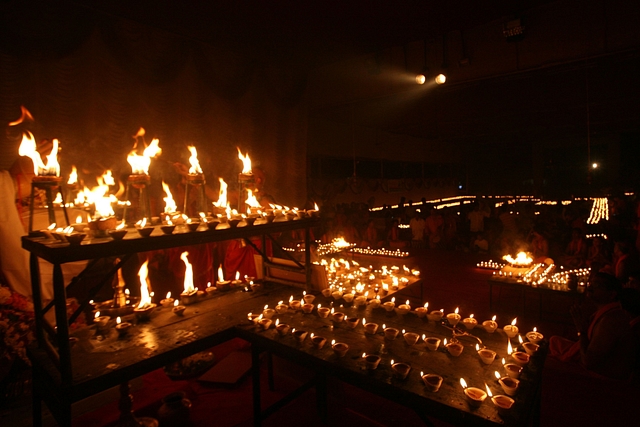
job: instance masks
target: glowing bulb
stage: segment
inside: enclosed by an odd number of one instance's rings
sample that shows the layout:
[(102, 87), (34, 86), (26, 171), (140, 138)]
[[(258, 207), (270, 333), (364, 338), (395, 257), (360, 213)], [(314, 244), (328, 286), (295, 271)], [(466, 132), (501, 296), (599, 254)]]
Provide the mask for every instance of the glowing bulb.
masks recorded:
[(418, 74), (415, 79), (416, 83), (421, 85), (425, 83), (426, 81), (426, 79), (425, 75), (421, 74)]
[(435, 80), (436, 84), (440, 85), (445, 83), (446, 81), (446, 76), (443, 74), (438, 74), (435, 78)]

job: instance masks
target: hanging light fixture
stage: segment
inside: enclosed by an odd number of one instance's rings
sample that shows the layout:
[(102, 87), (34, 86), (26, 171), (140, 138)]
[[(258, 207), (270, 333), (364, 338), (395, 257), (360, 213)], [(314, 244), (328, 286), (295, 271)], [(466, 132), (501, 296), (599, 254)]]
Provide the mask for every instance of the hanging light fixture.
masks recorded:
[(446, 77), (445, 75), (441, 73), (436, 76), (434, 80), (435, 80), (436, 84), (441, 85), (445, 83), (446, 81)]

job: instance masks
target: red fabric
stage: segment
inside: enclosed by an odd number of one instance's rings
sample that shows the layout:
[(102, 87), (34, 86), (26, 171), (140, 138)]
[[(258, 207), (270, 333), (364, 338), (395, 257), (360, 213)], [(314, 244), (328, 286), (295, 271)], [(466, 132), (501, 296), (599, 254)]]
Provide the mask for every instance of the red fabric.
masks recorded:
[[(234, 240), (229, 242), (226, 252), (223, 265), (224, 270), (225, 280), (234, 280), (237, 272), (239, 272), (239, 277), (244, 278), (245, 276), (256, 277), (256, 273), (254, 257), (258, 252), (252, 247), (241, 240)], [(267, 256), (272, 256), (272, 251), (271, 242), (267, 240), (267, 249), (266, 247)], [(251, 239), (252, 243), (257, 247), (262, 249), (261, 239)]]

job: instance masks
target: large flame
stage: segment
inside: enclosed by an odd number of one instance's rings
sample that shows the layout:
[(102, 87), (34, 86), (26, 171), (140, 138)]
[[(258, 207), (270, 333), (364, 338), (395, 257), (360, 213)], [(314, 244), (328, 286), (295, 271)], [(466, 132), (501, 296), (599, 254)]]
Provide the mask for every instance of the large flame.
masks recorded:
[(21, 106), (21, 117), (17, 120), (9, 123), (8, 126), (15, 126), (20, 124), (26, 120), (34, 121), (34, 120), (32, 116), (28, 110), (23, 106)]
[(192, 265), (188, 260), (188, 252), (186, 251), (181, 254), (180, 258), (182, 259), (186, 266), (184, 282), (184, 294), (190, 294), (195, 292), (194, 284), (193, 279), (193, 269)]
[(245, 202), (247, 205), (253, 208), (260, 208), (261, 206), (257, 199), (253, 194), (252, 190), (248, 189), (247, 190), (247, 198)]
[(195, 147), (193, 146), (189, 146), (188, 148), (191, 153), (189, 160), (191, 166), (189, 170), (189, 174), (202, 174), (203, 172), (200, 166), (199, 161), (197, 155), (197, 151)]
[(223, 178), (219, 178), (220, 186), (219, 194), (219, 198), (217, 202), (213, 202), (213, 205), (217, 207), (222, 208), (226, 207), (228, 203), (227, 195), (227, 191), (228, 185), (224, 180)]
[(95, 208), (95, 218), (105, 218), (116, 215), (111, 204), (117, 202), (116, 195), (108, 194), (109, 186), (104, 182), (104, 176), (96, 178), (98, 184), (99, 185), (90, 190), (86, 187), (78, 193), (78, 195), (74, 203), (78, 206), (89, 204), (94, 204)]
[(77, 180), (78, 176), (77, 173), (77, 169), (75, 165), (72, 165), (72, 170), (69, 176), (69, 178), (67, 182), (68, 185), (72, 185), (77, 184)]
[(165, 201), (165, 206), (164, 213), (168, 214), (175, 213), (177, 210), (177, 206), (172, 196), (172, 194), (168, 185), (163, 181), (162, 186), (167, 196), (162, 199)]
[(58, 147), (59, 143), (57, 139), (53, 139), (52, 143), (53, 147), (49, 155), (45, 157), (48, 159), (45, 165), (40, 154), (37, 150), (37, 145), (33, 134), (27, 131), (23, 136), (19, 149), (19, 155), (28, 157), (32, 159), (35, 175), (60, 176), (60, 166), (57, 160)]
[(343, 248), (348, 247), (351, 245), (348, 241), (347, 243), (343, 237), (338, 237), (340, 238), (335, 238), (332, 243), (334, 247), (339, 248)]
[(239, 147), (237, 147), (238, 153), (238, 158), (242, 161), (243, 165), (242, 173), (245, 174), (251, 174), (252, 172), (252, 167), (250, 158), (248, 154), (244, 155), (242, 153)]
[(517, 258), (514, 258), (510, 255), (505, 255), (503, 258), (504, 260), (513, 265), (520, 266), (526, 266), (530, 265), (533, 261), (534, 260), (530, 257), (524, 252), (519, 252), (516, 257)]
[(148, 259), (142, 265), (140, 269), (138, 274), (140, 281), (140, 301), (137, 307), (139, 309), (143, 309), (148, 307), (152, 303), (149, 290), (150, 286), (150, 283), (148, 279)]
[(162, 150), (159, 146), (159, 141), (156, 137), (144, 150), (142, 156), (138, 155), (136, 148), (131, 152), (127, 158), (128, 163), (132, 166), (132, 174), (137, 175), (147, 175), (151, 160), (151, 158), (155, 157), (160, 154), (161, 154)]
[(224, 273), (222, 267), (223, 266), (219, 266), (218, 273), (218, 280), (219, 282), (223, 282), (225, 281), (224, 277)]

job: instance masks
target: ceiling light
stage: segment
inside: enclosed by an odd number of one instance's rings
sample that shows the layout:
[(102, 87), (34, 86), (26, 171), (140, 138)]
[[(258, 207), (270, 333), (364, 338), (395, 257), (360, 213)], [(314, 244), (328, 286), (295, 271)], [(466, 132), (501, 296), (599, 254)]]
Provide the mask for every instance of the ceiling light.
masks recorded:
[(435, 82), (439, 85), (444, 84), (446, 81), (446, 76), (443, 74), (438, 74), (435, 78)]
[(418, 74), (415, 79), (416, 83), (421, 85), (425, 83), (426, 81), (426, 76), (423, 74)]

